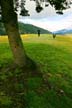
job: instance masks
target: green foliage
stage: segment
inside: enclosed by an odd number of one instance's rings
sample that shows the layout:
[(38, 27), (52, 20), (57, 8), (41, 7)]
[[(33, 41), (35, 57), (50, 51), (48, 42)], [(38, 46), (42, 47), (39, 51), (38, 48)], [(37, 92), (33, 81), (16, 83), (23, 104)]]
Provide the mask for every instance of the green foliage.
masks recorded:
[[(64, 10), (70, 7), (71, 1), (63, 0), (43, 0), (45, 1), (41, 0), (40, 1), (38, 0), (31, 0), (34, 1), (36, 4), (35, 8), (36, 7), (35, 9), (38, 13), (42, 11), (43, 9), (44, 4), (42, 7), (43, 2), (44, 3), (47, 3), (54, 7), (55, 9), (55, 11), (56, 9), (58, 14), (63, 14), (62, 10)], [(21, 0), (21, 7), (20, 5), (21, 9), (23, 12), (22, 16), (27, 16), (28, 14), (28, 9), (26, 12), (25, 8), (25, 4), (26, 0)], [(19, 5), (19, 0), (15, 0), (15, 5), (16, 5), (15, 9), (16, 7), (16, 11)], [(48, 6), (50, 5), (45, 5), (45, 7)], [(23, 10), (24, 10), (25, 11), (23, 11)]]

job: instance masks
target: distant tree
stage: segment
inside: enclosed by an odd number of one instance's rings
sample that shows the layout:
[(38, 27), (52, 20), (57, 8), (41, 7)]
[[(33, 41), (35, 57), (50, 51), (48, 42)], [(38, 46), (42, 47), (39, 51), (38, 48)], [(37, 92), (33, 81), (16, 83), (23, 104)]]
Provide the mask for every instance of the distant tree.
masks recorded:
[(40, 37), (40, 30), (37, 30), (38, 34), (38, 37)]
[(57, 38), (56, 37), (56, 34), (53, 34), (53, 39)]
[[(25, 7), (25, 4), (26, 0), (0, 0), (0, 13), (2, 16), (2, 20), (4, 24), (6, 31), (8, 35), (9, 42), (12, 52), (14, 56), (14, 60), (17, 65), (20, 66), (24, 66), (28, 65), (26, 64), (27, 60), (27, 56), (22, 43), (19, 32), (17, 16), (17, 12), (19, 7), (21, 8), (20, 15), (25, 16), (29, 16), (28, 11)], [(36, 10), (38, 13), (42, 11), (43, 9), (42, 5), (40, 5), (44, 2), (48, 3), (46, 4), (45, 5), (46, 8), (48, 5), (49, 4), (55, 8), (57, 13), (59, 14), (63, 14), (63, 10), (69, 8), (71, 3), (72, 3), (71, 0), (32, 0), (35, 1), (36, 5)]]

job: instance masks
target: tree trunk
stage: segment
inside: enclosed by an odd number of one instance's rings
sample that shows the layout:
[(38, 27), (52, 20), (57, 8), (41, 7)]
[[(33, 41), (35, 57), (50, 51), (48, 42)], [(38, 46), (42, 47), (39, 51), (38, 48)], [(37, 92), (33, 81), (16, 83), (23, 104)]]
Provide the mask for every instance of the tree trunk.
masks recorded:
[(1, 7), (2, 13), (2, 17), (6, 31), (8, 35), (9, 43), (13, 54), (15, 63), (19, 66), (22, 67), (20, 66), (25, 66), (26, 64), (26, 57), (25, 50), (24, 50), (22, 42), (20, 36), (18, 28), (17, 14), (14, 12), (13, 1), (14, 0), (1, 0)]

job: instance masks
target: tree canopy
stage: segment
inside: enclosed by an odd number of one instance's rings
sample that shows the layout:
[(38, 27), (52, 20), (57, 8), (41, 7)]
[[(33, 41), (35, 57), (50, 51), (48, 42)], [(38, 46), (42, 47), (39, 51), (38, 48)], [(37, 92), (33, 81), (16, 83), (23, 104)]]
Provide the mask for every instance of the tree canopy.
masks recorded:
[[(56, 12), (56, 13), (61, 14), (63, 14), (63, 10), (70, 8), (70, 4), (72, 4), (72, 0), (31, 0), (29, 1), (34, 1), (36, 4), (35, 10), (39, 13), (40, 12), (44, 9), (43, 8), (42, 4), (45, 3), (45, 7), (48, 7), (50, 5), (55, 8)], [(30, 11), (25, 8), (26, 0), (13, 0), (14, 6), (14, 11), (17, 12), (19, 7), (20, 9), (20, 15), (25, 16), (29, 16), (29, 15), (28, 11)], [(1, 7), (0, 9), (0, 15), (1, 13)]]
[[(72, 4), (72, 1), (70, 0), (31, 0), (29, 1), (34, 1), (36, 4), (35, 10), (39, 13), (40, 12), (44, 9), (43, 8), (42, 4), (45, 3), (45, 7), (49, 6), (50, 5), (55, 8), (56, 12), (56, 13), (61, 14), (63, 14), (63, 10), (70, 8), (70, 4)], [(20, 14), (24, 16), (29, 16), (28, 11), (30, 10), (26, 10), (25, 7), (26, 0), (14, 0), (15, 8), (16, 12), (18, 7), (19, 8), (20, 6), (21, 10), (21, 13)]]

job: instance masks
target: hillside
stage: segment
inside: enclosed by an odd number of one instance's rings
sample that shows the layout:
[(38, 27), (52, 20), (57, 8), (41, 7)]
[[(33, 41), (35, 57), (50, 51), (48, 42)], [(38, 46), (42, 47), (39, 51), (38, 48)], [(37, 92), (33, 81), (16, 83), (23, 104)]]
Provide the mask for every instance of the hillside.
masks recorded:
[(0, 22), (0, 35), (5, 35), (6, 33), (3, 23)]
[(24, 24), (20, 22), (19, 25), (19, 30), (21, 34), (25, 33), (32, 34), (37, 34), (37, 30), (40, 30), (41, 32), (41, 34), (49, 34), (50, 32), (46, 30), (35, 26), (30, 24)]
[[(49, 34), (50, 32), (46, 30), (35, 26), (30, 24), (24, 24), (20, 22), (19, 23), (19, 30), (20, 34), (37, 34), (37, 30), (40, 30), (41, 32), (41, 34)], [(1, 22), (0, 24), (0, 35), (5, 35), (6, 33), (4, 26)]]

